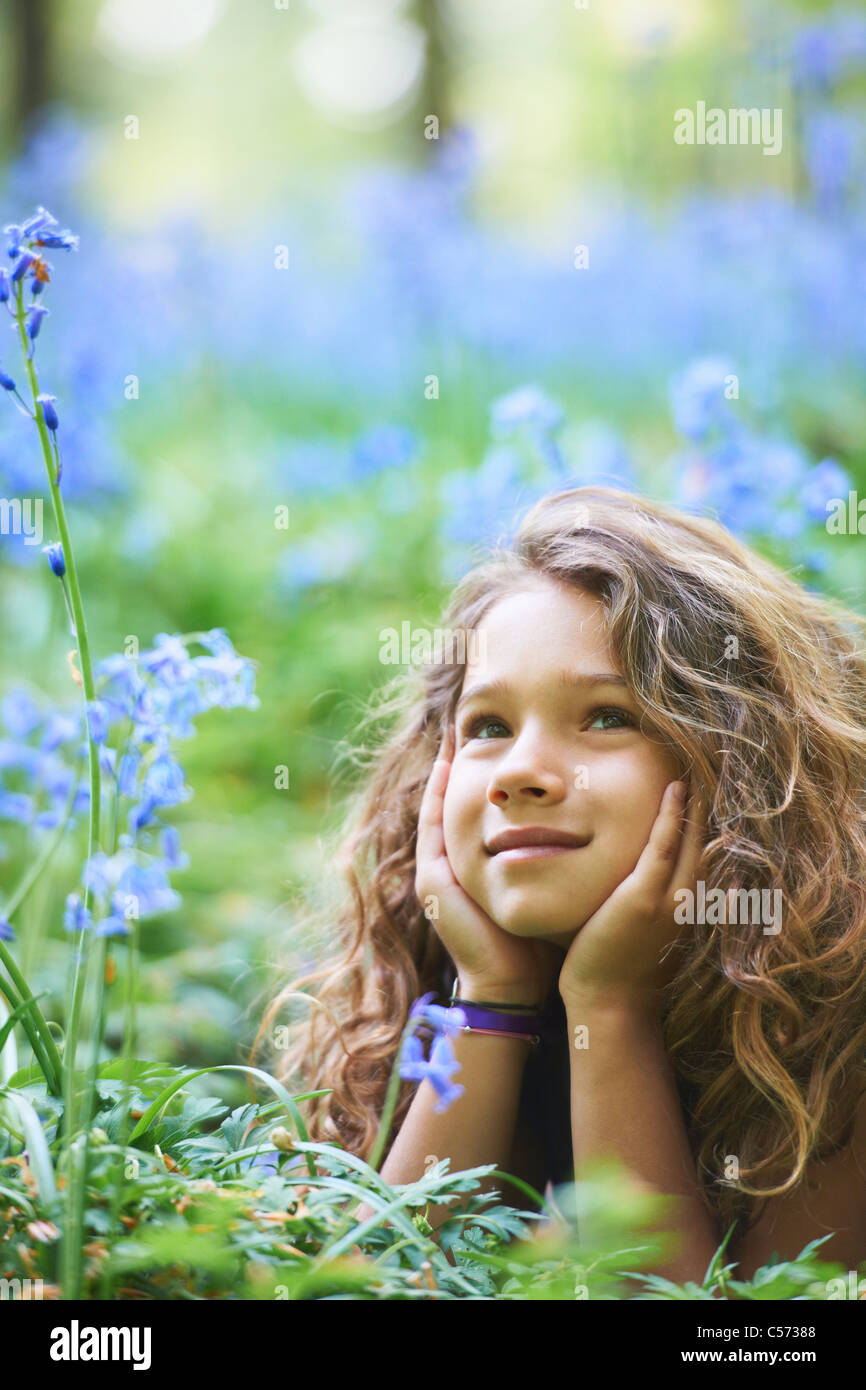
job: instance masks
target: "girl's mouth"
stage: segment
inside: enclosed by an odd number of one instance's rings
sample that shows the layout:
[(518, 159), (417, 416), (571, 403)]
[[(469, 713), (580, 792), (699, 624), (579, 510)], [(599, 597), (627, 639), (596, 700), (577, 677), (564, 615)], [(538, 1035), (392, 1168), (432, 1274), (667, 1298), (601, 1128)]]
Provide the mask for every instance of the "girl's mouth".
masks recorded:
[(510, 863), (529, 862), (567, 854), (583, 847), (578, 845), (571, 846), (552, 844), (539, 844), (535, 845), (523, 845), (497, 852), (494, 856), (499, 863)]

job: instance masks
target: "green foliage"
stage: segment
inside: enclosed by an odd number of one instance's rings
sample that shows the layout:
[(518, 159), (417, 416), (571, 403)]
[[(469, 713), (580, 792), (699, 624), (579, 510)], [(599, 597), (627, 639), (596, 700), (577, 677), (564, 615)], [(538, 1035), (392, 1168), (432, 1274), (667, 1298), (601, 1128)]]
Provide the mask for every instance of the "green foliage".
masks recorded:
[[(97, 1080), (98, 1109), (88, 1134), (83, 1295), (101, 1299), (358, 1300), (495, 1300), (827, 1299), (830, 1279), (844, 1273), (838, 1265), (820, 1263), (814, 1255), (824, 1240), (810, 1242), (795, 1261), (770, 1263), (750, 1283), (735, 1279), (736, 1264), (723, 1264), (724, 1241), (701, 1283), (674, 1284), (651, 1270), (669, 1246), (659, 1226), (667, 1201), (636, 1191), (616, 1164), (600, 1165), (584, 1183), (562, 1185), (541, 1214), (500, 1204), (497, 1192), (478, 1190), (482, 1178), (504, 1176), (491, 1164), (451, 1174), (447, 1158), (433, 1164), (417, 1182), (391, 1186), (362, 1159), (338, 1147), (293, 1137), (285, 1149), (275, 1148), (270, 1137), (276, 1126), (286, 1129), (287, 1108), (279, 1098), (230, 1108), (221, 1097), (191, 1093), (188, 1076), (177, 1068), (131, 1060), (126, 1081), (123, 1062), (102, 1063)], [(65, 1186), (58, 1135), (63, 1106), (28, 1069), (18, 1072), (0, 1095), (21, 1117), (23, 1144), (8, 1128), (0, 1134), (0, 1278), (43, 1279), (42, 1296), (56, 1296), (63, 1216), (54, 1191)], [(131, 1144), (127, 1136), (158, 1101), (158, 1113)], [(434, 1231), (426, 1217), (431, 1207), (448, 1208), (448, 1215)], [(353, 1216), (362, 1201), (373, 1213), (360, 1222)]]

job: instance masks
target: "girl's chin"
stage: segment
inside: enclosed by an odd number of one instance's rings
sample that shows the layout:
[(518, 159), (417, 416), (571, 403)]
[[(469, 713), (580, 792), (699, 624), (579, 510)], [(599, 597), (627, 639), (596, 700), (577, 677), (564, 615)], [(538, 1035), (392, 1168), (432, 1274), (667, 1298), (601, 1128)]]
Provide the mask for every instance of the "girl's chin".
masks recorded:
[(574, 916), (570, 914), (569, 921), (557, 921), (546, 915), (537, 912), (530, 916), (515, 915), (503, 915), (494, 919), (503, 931), (513, 936), (547, 941), (562, 946), (565, 950), (579, 930), (582, 922), (575, 925)]

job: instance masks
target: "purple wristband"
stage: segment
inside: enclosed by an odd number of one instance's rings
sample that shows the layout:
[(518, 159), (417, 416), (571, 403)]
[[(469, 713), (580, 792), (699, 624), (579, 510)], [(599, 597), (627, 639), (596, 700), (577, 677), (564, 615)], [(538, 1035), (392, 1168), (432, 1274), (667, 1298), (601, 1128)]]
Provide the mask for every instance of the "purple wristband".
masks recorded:
[(457, 999), (453, 1006), (461, 1009), (466, 1017), (467, 1027), (488, 1028), (503, 1032), (522, 1034), (538, 1032), (540, 1013), (526, 1014), (510, 1013), (485, 1009), (476, 1005), (464, 1003)]

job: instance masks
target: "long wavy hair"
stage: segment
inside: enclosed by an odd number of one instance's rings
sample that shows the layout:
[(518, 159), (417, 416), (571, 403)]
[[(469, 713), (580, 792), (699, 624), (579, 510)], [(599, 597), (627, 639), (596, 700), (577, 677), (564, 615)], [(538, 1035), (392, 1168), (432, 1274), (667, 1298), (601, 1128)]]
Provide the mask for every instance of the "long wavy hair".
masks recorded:
[[(445, 632), (472, 632), (496, 600), (541, 574), (599, 599), (605, 611), (611, 644), (657, 738), (678, 751), (708, 810), (708, 830), (698, 874), (709, 890), (782, 890), (782, 931), (767, 935), (759, 921), (699, 927), (678, 943), (679, 965), (664, 993), (661, 1018), (666, 1051), (687, 1105), (686, 1122), (704, 1201), (723, 1224), (756, 1221), (761, 1201), (797, 1187), (810, 1159), (824, 1159), (848, 1145), (866, 1069), (866, 618), (828, 597), (809, 592), (769, 561), (737, 542), (722, 525), (619, 490), (592, 486), (553, 493), (531, 507), (512, 543), (498, 547), (458, 584), (444, 618)], [(395, 1054), (414, 998), (431, 989), (441, 994), (451, 962), (415, 893), (415, 840), (421, 796), (462, 687), (465, 663), (436, 661), (409, 670), (383, 688), (359, 729), (363, 773), (335, 857), (344, 879), (343, 897), (307, 918), (308, 944), (326, 963), (281, 988), (266, 1011), (251, 1051), (254, 1057), (290, 999), (306, 995), (301, 1016), (281, 1026), (284, 1045), (273, 1050), (273, 1070), (296, 1090), (332, 1089), (309, 1104), (310, 1133), (365, 1157), (372, 1147)], [(418, 1083), (403, 1082), (388, 1143), (392, 1144)], [(373, 745), (362, 742), (370, 728), (380, 731)]]

